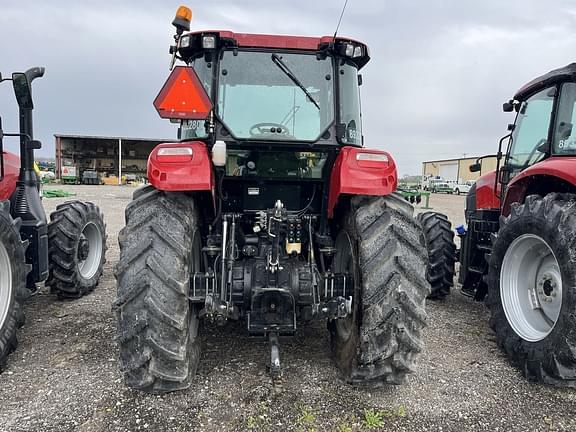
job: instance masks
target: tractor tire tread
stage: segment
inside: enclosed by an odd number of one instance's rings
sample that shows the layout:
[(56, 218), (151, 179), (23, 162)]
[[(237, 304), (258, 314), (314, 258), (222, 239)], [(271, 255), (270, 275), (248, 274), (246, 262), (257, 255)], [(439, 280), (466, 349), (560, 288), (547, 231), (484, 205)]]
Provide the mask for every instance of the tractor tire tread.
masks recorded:
[(120, 351), (120, 368), (127, 386), (149, 393), (158, 394), (185, 389), (189, 386), (198, 366), (200, 354), (200, 341), (196, 329), (189, 329), (189, 319), (198, 312), (189, 304), (188, 296), (189, 280), (189, 257), (193, 241), (192, 234), (198, 223), (198, 214), (194, 200), (190, 195), (158, 191), (150, 185), (137, 190), (126, 210), (126, 225), (119, 234), (120, 258), (115, 270), (118, 287), (118, 295), (114, 305), (118, 320), (117, 339)]
[[(383, 197), (354, 197), (346, 225), (357, 245), (358, 259), (357, 269), (360, 279), (360, 319), (358, 344), (351, 370), (345, 373), (346, 380), (353, 385), (368, 386), (380, 386), (386, 384), (400, 384), (405, 382), (408, 374), (414, 371), (417, 354), (423, 349), (422, 329), (426, 323), (425, 300), (431, 289), (425, 278), (425, 265), (427, 257), (421, 227), (413, 218), (413, 207), (400, 196), (394, 194)], [(332, 341), (332, 352), (338, 365), (339, 347), (333, 336)]]
[[(514, 204), (509, 215), (500, 219), (501, 223), (499, 233), (492, 237), (493, 246), (487, 278), (488, 292), (486, 303), (491, 314), (489, 322), (496, 335), (497, 343), (507, 355), (510, 362), (518, 367), (527, 379), (561, 387), (576, 388), (576, 326), (572, 311), (576, 305), (576, 217), (576, 194), (551, 193), (543, 197), (536, 195), (528, 196), (522, 204)], [(547, 244), (555, 250), (555, 255), (562, 270), (563, 286), (563, 303), (559, 318), (550, 334), (538, 342), (527, 342), (517, 335), (508, 322), (501, 302), (500, 291), (500, 273), (502, 262), (509, 245), (514, 238), (527, 232), (532, 232), (546, 239)]]
[(424, 212), (417, 215), (416, 219), (421, 225), (425, 235), (428, 254), (428, 264), (426, 272), (426, 277), (431, 286), (431, 293), (428, 299), (440, 300), (449, 295), (454, 282), (456, 255), (456, 246), (454, 240), (454, 235), (451, 224), (446, 215), (435, 212)]
[[(91, 292), (97, 287), (103, 272), (107, 247), (106, 225), (101, 210), (94, 203), (75, 200), (58, 205), (55, 211), (50, 216), (48, 227), (49, 259), (49, 276), (45, 284), (60, 298), (79, 298)], [(89, 222), (98, 225), (102, 238), (102, 256), (96, 273), (89, 279), (83, 278), (78, 270), (77, 261), (77, 246), (84, 227)]]
[(12, 290), (12, 302), (8, 306), (7, 315), (3, 324), (0, 323), (0, 373), (5, 369), (7, 358), (9, 354), (15, 350), (18, 344), (17, 335), (17, 329), (23, 326), (25, 322), (25, 318), (23, 308), (23, 303), (30, 293), (26, 287), (26, 280), (31, 268), (26, 262), (25, 255), (27, 246), (27, 242), (21, 240), (19, 229), (21, 223), (21, 219), (13, 219), (10, 214), (10, 201), (0, 201), (0, 242), (3, 246), (11, 259), (12, 275), (12, 286), (8, 288)]

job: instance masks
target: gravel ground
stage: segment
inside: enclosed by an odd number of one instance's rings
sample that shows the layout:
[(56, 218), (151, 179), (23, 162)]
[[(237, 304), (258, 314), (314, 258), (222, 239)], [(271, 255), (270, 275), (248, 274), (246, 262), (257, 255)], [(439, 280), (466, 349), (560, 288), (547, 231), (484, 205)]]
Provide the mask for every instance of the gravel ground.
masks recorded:
[[(26, 307), (27, 323), (20, 333), (19, 349), (10, 356), (6, 372), (0, 375), (0, 431), (151, 431), (220, 430), (351, 431), (368, 429), (366, 419), (376, 412), (381, 418), (381, 426), (375, 430), (422, 431), (529, 431), (576, 430), (576, 392), (529, 383), (510, 365), (496, 346), (493, 333), (488, 327), (487, 308), (456, 293), (444, 302), (428, 302), (429, 325), (425, 332), (427, 346), (419, 362), (419, 369), (405, 386), (366, 390), (352, 388), (341, 381), (329, 358), (329, 344), (325, 326), (320, 323), (302, 328), (295, 339), (283, 341), (280, 346), (285, 376), (280, 384), (273, 385), (265, 370), (269, 350), (263, 341), (247, 338), (243, 323), (232, 323), (222, 328), (206, 326), (202, 331), (203, 347), (201, 366), (191, 388), (185, 391), (162, 396), (145, 395), (125, 388), (117, 368), (117, 349), (114, 342), (115, 320), (110, 306), (116, 295), (112, 268), (118, 258), (117, 234), (123, 225), (123, 211), (133, 191), (127, 187), (64, 187), (77, 193), (78, 198), (94, 201), (104, 210), (108, 226), (109, 244), (105, 274), (95, 292), (80, 300), (61, 302), (44, 290), (29, 300)], [(463, 223), (464, 196), (432, 195), (431, 205), (447, 214), (455, 224)], [(44, 199), (45, 209), (49, 212), (65, 199)]]

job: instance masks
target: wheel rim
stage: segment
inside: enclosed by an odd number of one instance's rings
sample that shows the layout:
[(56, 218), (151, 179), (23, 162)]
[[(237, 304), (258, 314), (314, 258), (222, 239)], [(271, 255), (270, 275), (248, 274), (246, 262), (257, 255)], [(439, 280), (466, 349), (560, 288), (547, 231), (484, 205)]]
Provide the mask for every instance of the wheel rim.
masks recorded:
[(0, 329), (3, 327), (8, 315), (12, 297), (12, 267), (9, 255), (4, 245), (0, 242)]
[[(354, 275), (354, 262), (353, 257), (352, 242), (347, 232), (344, 232), (339, 235), (336, 241), (336, 249), (340, 252), (340, 256), (336, 257), (334, 264), (334, 273), (346, 273), (350, 275)], [(355, 320), (355, 314), (354, 312), (343, 318), (335, 319), (335, 327), (339, 338), (345, 341), (350, 339), (354, 328)], [(355, 307), (353, 303), (353, 311)]]
[(97, 272), (100, 266), (102, 255), (103, 246), (102, 235), (99, 227), (94, 222), (90, 222), (85, 225), (82, 231), (78, 245), (78, 249), (77, 253), (78, 259), (78, 270), (81, 276), (86, 279), (92, 278)]
[(509, 323), (518, 336), (529, 342), (537, 342), (547, 337), (553, 329), (560, 315), (562, 304), (562, 278), (559, 264), (549, 245), (539, 236), (532, 234), (524, 234), (513, 241), (505, 254), (502, 266), (500, 280), (500, 294), (504, 311)]

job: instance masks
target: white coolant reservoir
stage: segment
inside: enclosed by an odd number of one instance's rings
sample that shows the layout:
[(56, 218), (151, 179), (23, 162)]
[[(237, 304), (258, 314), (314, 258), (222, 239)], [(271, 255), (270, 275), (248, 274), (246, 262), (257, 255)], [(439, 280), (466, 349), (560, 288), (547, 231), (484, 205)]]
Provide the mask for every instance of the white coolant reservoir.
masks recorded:
[(212, 148), (212, 159), (214, 166), (220, 167), (224, 167), (226, 164), (227, 157), (226, 142), (218, 140), (220, 141), (216, 141)]

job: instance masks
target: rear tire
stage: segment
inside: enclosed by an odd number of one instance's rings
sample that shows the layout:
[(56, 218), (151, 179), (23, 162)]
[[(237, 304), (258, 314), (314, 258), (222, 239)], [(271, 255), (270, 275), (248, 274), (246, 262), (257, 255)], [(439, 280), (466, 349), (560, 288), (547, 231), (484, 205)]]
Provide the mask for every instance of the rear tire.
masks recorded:
[(382, 197), (353, 197), (350, 211), (346, 214), (336, 241), (337, 254), (334, 259), (334, 271), (346, 271), (354, 275), (355, 287), (352, 316), (329, 322), (332, 356), (347, 382), (357, 385), (381, 385), (385, 383), (400, 384), (405, 382), (407, 374), (414, 371), (416, 357), (423, 348), (422, 328), (426, 325), (425, 300), (431, 289), (425, 278), (425, 270), (427, 257), (421, 227), (412, 216), (413, 208), (398, 195)]
[(444, 214), (433, 212), (425, 212), (417, 215), (416, 219), (421, 225), (423, 229), (428, 253), (428, 263), (426, 273), (426, 277), (431, 286), (431, 292), (428, 298), (436, 300), (444, 298), (450, 294), (451, 288), (454, 284), (456, 253), (456, 246), (454, 242), (454, 233), (448, 218)]
[(17, 345), (16, 329), (24, 324), (23, 303), (27, 295), (26, 280), (30, 267), (25, 261), (25, 255), (26, 243), (22, 242), (19, 231), (20, 219), (13, 220), (10, 214), (10, 201), (0, 201), (0, 373), (4, 367), (8, 355), (16, 349)]
[[(508, 217), (502, 218), (499, 232), (494, 241), (488, 272), (488, 293), (487, 304), (491, 312), (490, 324), (496, 333), (498, 343), (507, 354), (512, 363), (516, 364), (528, 379), (561, 386), (576, 387), (576, 323), (573, 318), (576, 307), (576, 195), (552, 193), (545, 197), (529, 196), (522, 205), (514, 204)], [(550, 281), (547, 285), (545, 279)]]
[(58, 206), (55, 212), (50, 215), (50, 222), (48, 226), (49, 256), (49, 277), (46, 283), (59, 298), (79, 298), (95, 289), (102, 275), (105, 262), (106, 244), (106, 228), (102, 214), (99, 208), (91, 202), (71, 201)]
[(201, 241), (198, 226), (198, 212), (193, 198), (183, 193), (166, 193), (146, 186), (134, 192), (134, 200), (126, 207), (126, 227), (119, 233), (120, 257), (116, 270), (118, 297), (114, 304), (118, 320), (117, 338), (120, 350), (120, 368), (127, 386), (149, 393), (162, 393), (184, 389), (189, 387), (200, 360), (200, 341), (198, 335), (198, 308), (189, 303), (188, 294), (191, 274), (200, 269), (201, 257)]

